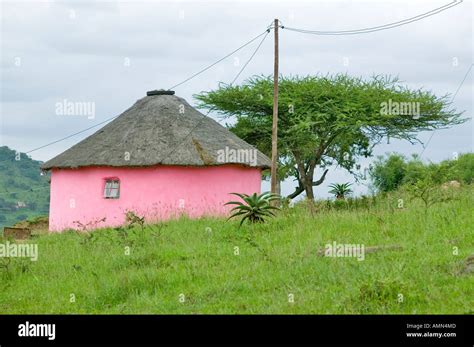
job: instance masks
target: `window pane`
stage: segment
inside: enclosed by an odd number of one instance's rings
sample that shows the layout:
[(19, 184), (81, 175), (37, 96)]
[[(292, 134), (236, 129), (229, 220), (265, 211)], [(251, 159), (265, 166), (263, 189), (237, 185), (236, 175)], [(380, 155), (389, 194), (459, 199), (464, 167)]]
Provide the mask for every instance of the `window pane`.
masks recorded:
[(110, 186), (110, 182), (106, 182), (104, 192), (104, 197), (108, 197), (110, 194), (110, 190), (111, 190)]
[(118, 180), (106, 180), (104, 188), (104, 198), (119, 198), (119, 193), (120, 181)]

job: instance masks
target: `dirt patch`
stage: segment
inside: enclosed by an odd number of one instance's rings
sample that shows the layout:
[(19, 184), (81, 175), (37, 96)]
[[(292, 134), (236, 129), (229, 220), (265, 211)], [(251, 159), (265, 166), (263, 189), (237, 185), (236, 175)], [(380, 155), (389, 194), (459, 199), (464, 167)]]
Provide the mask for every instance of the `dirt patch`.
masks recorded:
[(473, 254), (469, 256), (468, 256), (464, 264), (464, 266), (462, 270), (461, 269), (461, 274), (474, 274), (474, 254)]
[(42, 216), (27, 220), (21, 221), (13, 225), (14, 228), (26, 228), (30, 230), (33, 234), (36, 233), (47, 232), (49, 228), (49, 220), (47, 216)]
[(31, 230), (27, 228), (23, 228), (13, 227), (15, 228), (9, 227), (4, 227), (3, 236), (5, 239), (24, 240), (29, 239), (31, 235)]

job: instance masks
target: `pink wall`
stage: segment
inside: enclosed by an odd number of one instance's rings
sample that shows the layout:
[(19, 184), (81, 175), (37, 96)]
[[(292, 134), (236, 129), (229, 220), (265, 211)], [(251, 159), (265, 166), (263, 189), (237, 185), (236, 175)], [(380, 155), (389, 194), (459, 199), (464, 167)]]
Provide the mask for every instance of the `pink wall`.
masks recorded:
[[(51, 177), (51, 189), (49, 227), (53, 232), (70, 228), (79, 229), (78, 225), (73, 221), (79, 221), (84, 224), (91, 223), (90, 228), (120, 225), (124, 223), (126, 211), (133, 210), (137, 215), (144, 216), (148, 222), (156, 220), (174, 218), (183, 213), (191, 217), (197, 217), (205, 215), (227, 215), (231, 206), (223, 206), (224, 203), (238, 198), (228, 193), (232, 192), (247, 193), (260, 192), (261, 178), (260, 169), (231, 165), (210, 167), (195, 167), (161, 166), (142, 168), (91, 167), (76, 169), (53, 169)], [(120, 199), (103, 199), (104, 180), (110, 177), (118, 177), (120, 181)], [(107, 221), (94, 224), (105, 216)], [(184, 207), (179, 207), (184, 203)]]

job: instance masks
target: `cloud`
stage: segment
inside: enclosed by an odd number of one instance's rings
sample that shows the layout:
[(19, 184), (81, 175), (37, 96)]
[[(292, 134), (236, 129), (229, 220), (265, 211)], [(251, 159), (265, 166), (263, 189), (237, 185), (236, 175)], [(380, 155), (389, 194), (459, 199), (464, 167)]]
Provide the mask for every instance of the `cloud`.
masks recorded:
[[(321, 30), (342, 30), (379, 25), (410, 17), (447, 3), (447, 1), (422, 2), (404, 1), (260, 1), (147, 1), (133, 2), (115, 1), (31, 2), (2, 2), (1, 53), (1, 101), (0, 144), (24, 151), (68, 135), (123, 112), (150, 89), (167, 88), (181, 81), (230, 52), (264, 30), (274, 18), (280, 18), (285, 26)], [(408, 86), (433, 90), (437, 94), (454, 93), (472, 61), (472, 2), (466, 2), (432, 17), (398, 28), (364, 35), (348, 36), (323, 36), (305, 35), (282, 29), (280, 33), (280, 69), (283, 74), (347, 73), (367, 77), (377, 74), (398, 75)], [(230, 83), (242, 65), (235, 66), (236, 58), (243, 65), (259, 42), (255, 42), (207, 72), (177, 88), (176, 93), (193, 103), (192, 95), (216, 87), (219, 81)], [(451, 129), (437, 132), (425, 153), (430, 160), (441, 160), (455, 151), (472, 149), (472, 122)], [(96, 119), (58, 116), (54, 114), (54, 104), (64, 99), (91, 102), (96, 104)], [(273, 38), (270, 34), (238, 82), (254, 74), (272, 74)], [(469, 118), (472, 114), (472, 72), (457, 95), (454, 104), (457, 109), (464, 110)], [(34, 158), (46, 160), (66, 149), (95, 130), (32, 153)], [(395, 150), (408, 154), (421, 149), (402, 142), (380, 147), (376, 151)], [(331, 181), (347, 177), (339, 172)], [(289, 182), (283, 188), (291, 190), (293, 183)], [(421, 138), (428, 138), (430, 134), (422, 134)]]

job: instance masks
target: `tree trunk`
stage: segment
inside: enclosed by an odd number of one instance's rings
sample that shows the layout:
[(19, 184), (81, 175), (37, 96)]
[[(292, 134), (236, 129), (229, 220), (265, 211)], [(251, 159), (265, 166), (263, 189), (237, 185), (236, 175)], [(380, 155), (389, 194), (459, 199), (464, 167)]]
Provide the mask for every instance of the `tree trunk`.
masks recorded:
[(308, 172), (308, 173), (304, 179), (303, 182), (307, 199), (311, 200), (312, 201), (314, 200), (313, 183), (313, 172)]
[(296, 198), (299, 195), (303, 192), (304, 192), (304, 189), (301, 183), (299, 183), (299, 185), (295, 190), (294, 192), (287, 196), (287, 198), (292, 199)]
[(305, 160), (301, 153), (295, 150), (291, 150), (296, 163), (298, 186), (293, 193), (288, 196), (288, 197), (293, 199), (304, 191), (305, 191), (308, 199), (312, 201), (314, 200), (313, 186), (318, 186), (324, 182), (328, 169), (326, 168), (321, 176), (317, 181), (313, 181), (314, 172), (317, 166), (320, 166), (323, 155), (328, 147), (340, 133), (336, 131), (329, 138), (324, 141), (321, 141), (312, 158)]
[(322, 150), (317, 152), (317, 157), (310, 160), (306, 162), (300, 159), (299, 153), (295, 152), (293, 154), (295, 158), (297, 171), (298, 186), (295, 191), (288, 197), (293, 198), (297, 196), (304, 191), (306, 194), (308, 200), (314, 201), (314, 197), (313, 186), (317, 186), (324, 182), (328, 169), (325, 169), (322, 175), (317, 181), (313, 181), (316, 166), (320, 163)]
[[(293, 193), (288, 196), (291, 200), (303, 192), (305, 192), (308, 199), (310, 200), (314, 200), (314, 194), (313, 187), (318, 186), (324, 182), (327, 172), (328, 174), (328, 169), (325, 169), (321, 176), (317, 181), (313, 181), (313, 179), (315, 168), (313, 167), (309, 167), (306, 173), (306, 168), (303, 170), (299, 170), (298, 186)], [(300, 172), (304, 172), (303, 176)]]

